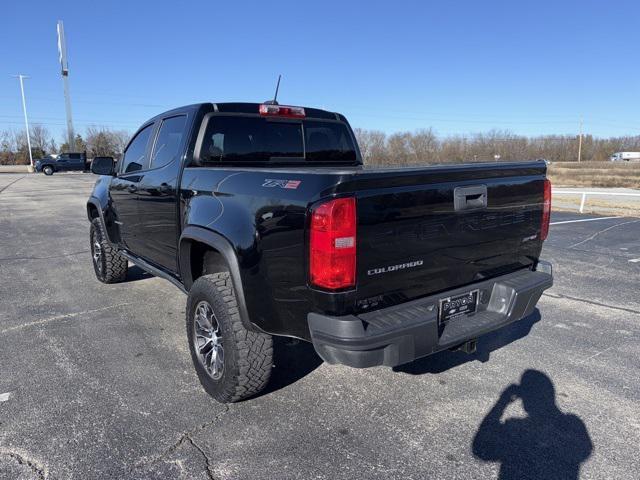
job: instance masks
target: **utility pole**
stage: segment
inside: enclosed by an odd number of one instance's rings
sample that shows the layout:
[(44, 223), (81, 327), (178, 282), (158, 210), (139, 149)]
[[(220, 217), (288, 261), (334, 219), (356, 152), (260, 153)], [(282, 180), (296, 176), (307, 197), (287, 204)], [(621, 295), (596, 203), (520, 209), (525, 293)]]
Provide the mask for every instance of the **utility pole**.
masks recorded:
[(581, 162), (581, 157), (582, 139), (583, 121), (581, 117), (580, 122), (579, 136), (578, 153), (578, 162)]
[(69, 72), (66, 48), (66, 44), (63, 23), (60, 19), (57, 24), (58, 43), (59, 59), (61, 67), (61, 72), (63, 80), (64, 92), (66, 109), (67, 129), (67, 142), (69, 150), (73, 151), (75, 143), (75, 138), (72, 117), (71, 104), (69, 90), (69, 83), (68, 76)]
[(26, 133), (30, 164), (30, 165), (32, 171), (34, 167), (31, 148), (29, 127), (28, 123), (28, 119), (26, 107), (26, 103), (24, 89), (24, 84), (23, 80), (30, 77), (20, 74), (18, 75), (13, 75), (14, 78), (18, 78), (20, 82), (21, 93), (23, 110), (24, 116)]

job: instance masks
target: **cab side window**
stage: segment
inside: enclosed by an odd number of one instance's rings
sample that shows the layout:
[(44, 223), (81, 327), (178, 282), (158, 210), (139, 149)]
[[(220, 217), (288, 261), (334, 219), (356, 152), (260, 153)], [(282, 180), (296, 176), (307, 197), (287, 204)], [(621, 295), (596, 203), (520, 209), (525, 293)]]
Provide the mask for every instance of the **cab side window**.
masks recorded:
[(186, 123), (186, 116), (183, 115), (164, 119), (160, 128), (151, 158), (151, 168), (157, 168), (162, 167), (170, 163), (179, 155)]
[(145, 156), (149, 140), (153, 131), (153, 124), (147, 126), (137, 134), (126, 150), (122, 159), (121, 173), (128, 173), (137, 171), (146, 168)]

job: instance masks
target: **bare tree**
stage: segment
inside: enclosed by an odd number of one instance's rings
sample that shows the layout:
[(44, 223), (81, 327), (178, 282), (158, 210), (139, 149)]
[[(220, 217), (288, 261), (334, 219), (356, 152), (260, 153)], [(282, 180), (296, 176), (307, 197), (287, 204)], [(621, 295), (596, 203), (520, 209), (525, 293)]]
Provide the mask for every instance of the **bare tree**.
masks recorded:
[(409, 144), (412, 154), (417, 163), (427, 163), (437, 161), (437, 153), (438, 141), (435, 134), (431, 128), (428, 129), (421, 129), (410, 135)]
[(129, 133), (123, 130), (112, 130), (106, 127), (100, 127), (92, 126), (87, 129), (86, 139), (87, 143), (87, 154), (91, 157), (103, 156), (116, 157), (120, 157), (129, 139)]
[(14, 156), (14, 164), (21, 165), (26, 165), (30, 163), (28, 147), (27, 137), (24, 130), (12, 130), (12, 140)]
[(395, 133), (389, 136), (387, 140), (387, 149), (388, 151), (387, 162), (392, 165), (399, 165), (397, 166), (419, 163), (414, 161), (414, 157), (411, 152), (411, 142), (412, 134), (408, 132), (401, 132), (399, 133)]
[(74, 140), (73, 145), (69, 146), (68, 142), (64, 141), (61, 145), (59, 150), (61, 153), (66, 152), (86, 152), (87, 148), (86, 142), (80, 134), (76, 134)]
[[(549, 135), (534, 137), (528, 137), (501, 130), (492, 130), (487, 132), (438, 138), (431, 129), (396, 133), (387, 137), (381, 132), (357, 129), (356, 133), (366, 165), (409, 165), (433, 163), (489, 162), (496, 161), (520, 161), (542, 158), (556, 162), (569, 161), (577, 161), (577, 142), (574, 135)], [(640, 151), (640, 136), (599, 139), (589, 135), (583, 135), (582, 157), (583, 161), (606, 161), (614, 151)]]
[[(450, 163), (494, 161), (497, 154), (500, 161), (515, 161), (542, 158), (556, 162), (577, 161), (577, 143), (575, 135), (545, 135), (529, 137), (502, 130), (493, 130), (486, 132), (442, 137), (438, 137), (431, 128), (418, 130), (414, 132), (400, 132), (388, 135), (381, 131), (356, 128), (355, 132), (365, 164), (397, 166), (435, 163)], [(86, 131), (86, 143), (79, 134), (71, 148), (64, 142), (60, 147), (60, 151), (87, 152), (89, 156), (104, 155), (120, 158), (130, 136), (129, 131), (115, 130), (102, 126), (91, 126)], [(585, 134), (582, 143), (582, 160), (587, 161), (606, 161), (615, 151), (640, 151), (640, 136), (630, 136), (606, 138), (598, 138)], [(29, 164), (29, 159), (25, 131), (8, 129), (0, 132), (0, 164)], [(58, 149), (48, 130), (42, 125), (32, 125), (31, 138), (34, 157), (46, 153), (55, 153)]]
[(355, 128), (354, 133), (363, 159), (369, 160), (371, 155), (370, 150), (371, 147), (369, 139), (370, 131), (360, 128)]
[(87, 154), (89, 157), (102, 156), (113, 156), (114, 147), (111, 142), (109, 131), (104, 127), (99, 127), (91, 126), (87, 128), (85, 137), (87, 146)]
[(386, 143), (386, 134), (383, 132), (375, 130), (366, 130), (358, 128), (354, 130), (363, 158), (366, 164), (376, 165), (384, 163), (387, 152)]
[(44, 156), (49, 153), (53, 153), (50, 150), (51, 143), (53, 139), (48, 129), (44, 126), (40, 124), (33, 124), (30, 128), (30, 138), (32, 150), (32, 154), (34, 158), (38, 158)]
[(371, 156), (373, 160), (380, 164), (384, 163), (387, 154), (386, 143), (386, 133), (379, 131), (373, 131), (370, 136), (371, 144)]
[(10, 130), (2, 130), (0, 133), (0, 165), (12, 164), (15, 163), (15, 150), (13, 140), (13, 132)]
[(112, 132), (113, 138), (113, 143), (115, 147), (116, 157), (121, 157), (124, 150), (127, 145), (129, 140), (131, 136), (130, 132), (123, 130), (117, 130)]
[(87, 151), (88, 157), (105, 156), (119, 157), (122, 153), (125, 147), (129, 137), (128, 131), (114, 131), (106, 127), (100, 127), (92, 126), (87, 128), (86, 135)]

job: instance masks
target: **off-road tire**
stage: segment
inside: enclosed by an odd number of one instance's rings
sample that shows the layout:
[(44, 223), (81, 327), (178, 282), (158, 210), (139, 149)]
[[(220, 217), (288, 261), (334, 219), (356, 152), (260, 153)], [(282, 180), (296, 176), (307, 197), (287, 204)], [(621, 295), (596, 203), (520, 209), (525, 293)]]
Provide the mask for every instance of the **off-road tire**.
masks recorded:
[(53, 174), (54, 172), (54, 171), (53, 167), (49, 166), (44, 166), (42, 170), (45, 175), (49, 176)]
[[(107, 240), (100, 218), (94, 218), (91, 223), (90, 232), (90, 249), (95, 273), (98, 280), (106, 284), (122, 282), (126, 279), (128, 268), (128, 260), (120, 254)], [(96, 248), (96, 243), (98, 243), (100, 248), (100, 259), (96, 260), (95, 256)]]
[[(236, 296), (228, 271), (200, 276), (194, 283), (189, 292), (186, 311), (186, 328), (192, 360), (203, 388), (216, 400), (223, 403), (237, 402), (253, 396), (265, 388), (270, 378), (273, 360), (273, 343), (270, 335), (246, 329), (241, 320)], [(194, 338), (196, 306), (204, 301), (208, 302), (212, 309), (221, 333), (224, 352), (222, 375), (217, 381), (209, 374), (201, 363), (196, 352)]]

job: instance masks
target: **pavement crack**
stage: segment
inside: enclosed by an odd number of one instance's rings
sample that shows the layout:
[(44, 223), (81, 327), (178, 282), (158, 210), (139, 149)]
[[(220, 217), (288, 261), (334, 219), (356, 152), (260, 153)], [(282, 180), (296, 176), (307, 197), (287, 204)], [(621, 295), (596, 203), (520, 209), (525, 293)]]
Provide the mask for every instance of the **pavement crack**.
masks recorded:
[(21, 177), (20, 177), (13, 181), (1, 188), (0, 189), (0, 193), (1, 193), (20, 180), (21, 180), (26, 177), (26, 175)]
[(20, 465), (28, 467), (36, 477), (41, 480), (46, 480), (48, 476), (47, 468), (34, 459), (29, 457), (25, 452), (18, 452), (14, 450), (5, 449), (0, 446), (0, 454), (10, 458)]
[(203, 430), (214, 424), (230, 410), (228, 405), (224, 405), (225, 409), (212, 419), (195, 427), (190, 430), (183, 432), (177, 440), (167, 448), (159, 454), (149, 459), (145, 459), (137, 462), (131, 469), (132, 470), (152, 465), (165, 460), (182, 446), (187, 443), (197, 450), (203, 457), (205, 461), (207, 474), (210, 480), (216, 480), (213, 471), (212, 461), (203, 449), (194, 441), (193, 436)]
[(612, 305), (599, 302), (591, 300), (575, 297), (568, 295), (556, 293), (556, 294), (547, 293), (543, 293), (543, 296), (547, 296), (552, 298), (561, 299), (567, 299), (571, 300), (585, 303), (606, 308), (617, 310), (640, 315), (640, 311), (634, 309)]
[(1, 330), (0, 331), (0, 335), (15, 331), (21, 330), (33, 326), (43, 325), (54, 321), (77, 317), (77, 316), (94, 313), (107, 310), (132, 304), (130, 302), (113, 305), (111, 305), (99, 308), (78, 312), (59, 315), (14, 326)]
[(582, 364), (585, 363), (594, 358), (614, 348), (614, 346), (610, 346), (590, 356), (585, 358), (582, 360), (578, 362), (578, 364)]
[(216, 480), (213, 472), (213, 468), (211, 463), (211, 459), (209, 457), (201, 447), (195, 442), (191, 436), (187, 434), (186, 438), (193, 447), (200, 452), (205, 461), (207, 475), (210, 480)]
[(596, 232), (585, 239), (581, 241), (571, 245), (566, 248), (573, 248), (581, 245), (593, 239), (599, 235), (606, 232), (610, 230), (621, 226), (635, 223), (640, 222), (640, 219), (635, 220), (619, 223), (614, 225), (603, 229)]

